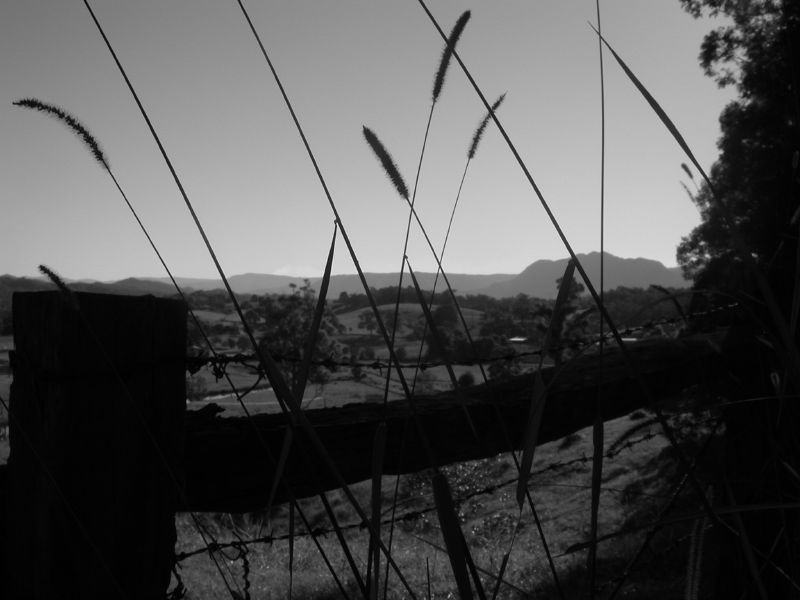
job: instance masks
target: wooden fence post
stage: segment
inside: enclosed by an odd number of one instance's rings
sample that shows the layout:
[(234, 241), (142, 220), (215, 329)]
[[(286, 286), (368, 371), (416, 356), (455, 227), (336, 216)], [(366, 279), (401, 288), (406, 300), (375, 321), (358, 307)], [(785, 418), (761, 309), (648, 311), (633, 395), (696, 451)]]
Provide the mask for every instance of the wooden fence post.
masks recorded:
[(12, 598), (163, 598), (168, 587), (176, 539), (174, 513), (179, 497), (184, 432), (186, 309), (182, 302), (148, 296), (137, 297), (76, 293), (77, 309), (59, 292), (14, 293), (13, 300), (14, 352), (12, 358), (10, 449), (8, 465), (8, 581), (4, 583)]

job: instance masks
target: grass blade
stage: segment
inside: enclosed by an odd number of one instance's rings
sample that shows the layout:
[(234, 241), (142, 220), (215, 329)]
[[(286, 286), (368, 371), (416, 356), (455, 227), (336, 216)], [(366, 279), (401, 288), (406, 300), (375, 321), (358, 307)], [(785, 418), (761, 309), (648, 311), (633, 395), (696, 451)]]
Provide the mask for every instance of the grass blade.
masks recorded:
[[(704, 171), (697, 160), (683, 137), (677, 128), (660, 105), (636, 76), (600, 33), (593, 25), (592, 28), (606, 47), (611, 53), (619, 65), (653, 110), (672, 135), (692, 163), (705, 178), (711, 188), (711, 185), (706, 176)], [(686, 166), (682, 162), (682, 167), (689, 175), (693, 179), (691, 173)]]
[(414, 272), (406, 257), (406, 263), (421, 307), (424, 315), (427, 326), (433, 336), (435, 344), (439, 347), (447, 372), (456, 395), (460, 402), (459, 403), (464, 413), (475, 440), (479, 442), (479, 437), (467, 408), (461, 400), (463, 400), (462, 387), (459, 385), (439, 332)]
[(739, 539), (747, 567), (750, 573), (753, 582), (761, 600), (766, 600), (768, 596), (758, 567), (756, 563), (753, 551), (754, 547), (750, 541), (748, 533), (740, 513), (736, 509), (737, 503), (726, 474), (723, 472), (724, 486), (730, 507), (734, 509), (733, 514), (735, 525), (739, 535)]
[(651, 284), (650, 287), (660, 292), (666, 296), (673, 304), (675, 306), (676, 310), (686, 325), (690, 324), (689, 323), (689, 319), (683, 307), (677, 299), (677, 295), (671, 292), (664, 287), (656, 284)]
[(291, 600), (293, 595), (294, 556), (295, 523), (295, 504), (290, 502), (289, 511), (289, 552), (288, 561), (289, 579), (288, 598)]
[[(369, 519), (325, 447), (314, 428), (306, 417), (275, 362), (268, 353), (262, 352), (256, 341), (251, 327), (245, 318), (238, 300), (231, 288), (230, 284), (169, 156), (123, 66), (88, 1), (84, 0), (84, 4), (87, 9), (129, 90), (167, 166), (213, 262), (249, 340), (284, 412), (288, 413), (290, 426), (301, 426), (307, 435), (307, 440), (311, 445), (310, 454), (315, 454), (335, 479), (358, 515), (367, 524)], [(323, 180), (321, 179), (338, 224), (358, 271), (363, 284), (367, 287), (363, 272), (357, 262), (354, 251), (342, 228), (341, 221)], [(316, 170), (321, 178), (321, 174), (305, 137), (293, 111), (291, 111)], [(414, 595), (404, 577), (397, 571), (400, 579), (412, 595)], [(254, 33), (256, 33), (243, 6), (239, 1), (240, 7), (244, 13)], [(278, 82), (287, 104), (291, 107), (283, 89)], [(378, 312), (372, 298), (374, 313)], [(397, 565), (388, 557), (395, 569)], [(263, 50), (260, 40), (256, 34), (259, 44)]]
[[(597, 292), (555, 216), (510, 137), (493, 111), (492, 118), (517, 163), (546, 213), (559, 238), (573, 261), (588, 291), (598, 308), (622, 354), (623, 359), (630, 370), (648, 401), (652, 400), (652, 394), (644, 380), (641, 371), (630, 355), (624, 342), (608, 311), (601, 301)], [(789, 338), (784, 318), (778, 313), (776, 321), (778, 330), (786, 347), (792, 349), (792, 354), (786, 357), (787, 364), (791, 360), (796, 379), (800, 382), (800, 355), (794, 352), (795, 346), (793, 341)], [(660, 424), (671, 446), (676, 449), (682, 468), (689, 473), (689, 462), (661, 412), (657, 412)], [(481, 101), (488, 110), (492, 109), (482, 91), (459, 55), (455, 50), (453, 54)], [(771, 311), (777, 310), (777, 304), (762, 274), (756, 269), (755, 274), (759, 281), (759, 286), (767, 299)], [(704, 493), (696, 477), (692, 476), (691, 481), (692, 486), (703, 502), (704, 508), (715, 522), (720, 522), (712, 507), (706, 502)], [(445, 34), (423, 0), (418, 2), (441, 37), (446, 38)], [(752, 264), (753, 258), (745, 252), (743, 258)]]
[(722, 209), (722, 213), (735, 250), (753, 275), (773, 320), (774, 333), (780, 348), (779, 353), (788, 373), (793, 379), (796, 388), (800, 388), (800, 357), (795, 340), (789, 333), (790, 329), (770, 286), (735, 225), (735, 220), (723, 199), (718, 196), (710, 179), (695, 157), (685, 140), (673, 122), (660, 105), (604, 38), (592, 27), (628, 77), (645, 99), (701, 175), (712, 194)]
[(525, 429), (522, 456), (516, 492), (516, 500), (521, 510), (526, 497), (528, 482), (530, 475), (547, 394), (547, 388), (541, 375), (544, 357), (549, 353), (549, 348), (553, 335), (554, 323), (560, 321), (559, 317), (568, 299), (568, 293), (574, 278), (575, 263), (571, 259), (567, 264), (554, 306), (552, 316), (541, 347), (540, 362), (535, 377), (534, 388), (528, 422)]
[(438, 69), (435, 77), (432, 95), (432, 102), (436, 103), (443, 87), (444, 82), (447, 70), (451, 61), (454, 49), (470, 17), (471, 13), (467, 9), (459, 18), (454, 26), (443, 50)]
[(466, 561), (467, 550), (465, 541), (459, 524), (449, 486), (445, 477), (441, 472), (436, 472), (432, 479), (432, 483), (437, 513), (443, 537), (459, 593), (459, 597), (463, 600), (471, 600), (473, 596)]
[(506, 552), (503, 557), (498, 575), (496, 577), (496, 583), (493, 592), (492, 596), (492, 600), (496, 600), (503, 578), (510, 556), (510, 552)]
[[(587, 558), (589, 597), (594, 599), (596, 592), (597, 543), (595, 543), (598, 529), (598, 517), (603, 464), (604, 428), (602, 412), (602, 389), (600, 386), (595, 401), (595, 415), (592, 430), (593, 453), (591, 483), (590, 528), (590, 538), (592, 542)], [(600, 77), (601, 133), (601, 168), (600, 191), (600, 276), (599, 287), (601, 305), (605, 303), (605, 155), (605, 85), (603, 51), (602, 41), (598, 40), (599, 70)], [(602, 371), (602, 362), (605, 350), (604, 320), (600, 319), (599, 338), (599, 351)], [(598, 31), (601, 31), (601, 21), (600, 0), (595, 0)]]
[(429, 559), (430, 558), (426, 557), (426, 570), (427, 592), (427, 597), (429, 600), (433, 598), (432, 594), (431, 585), (431, 575), (430, 570)]
[(529, 417), (524, 436), (522, 458), (519, 471), (519, 478), (516, 488), (516, 497), (517, 503), (521, 510), (527, 494), (527, 487), (531, 472), (540, 427), (547, 394), (547, 387), (542, 378), (540, 370), (536, 371), (534, 388)]
[(369, 552), (372, 563), (372, 575), (368, 571), (367, 586), (371, 599), (377, 600), (379, 587), (380, 567), (380, 531), (382, 484), (383, 467), (387, 437), (387, 428), (385, 422), (380, 422), (376, 430), (373, 442), (373, 449), (371, 469), (372, 478), (371, 497), (371, 506), (373, 527), (370, 537)]
[(590, 523), (590, 538), (591, 544), (587, 558), (589, 569), (589, 597), (594, 598), (597, 592), (596, 581), (597, 551), (597, 536), (599, 521), (599, 508), (603, 469), (604, 449), (604, 422), (602, 408), (602, 387), (595, 398), (595, 418), (593, 423), (592, 432), (593, 455), (592, 460), (591, 488)]
[(294, 383), (294, 395), (301, 403), (307, 385), (311, 362), (315, 351), (317, 338), (322, 322), (326, 306), (326, 298), (330, 280), (335, 248), (337, 228), (334, 228), (334, 232), (331, 243), (329, 253), (321, 283), (314, 315), (304, 350), (303, 357), (296, 380)]

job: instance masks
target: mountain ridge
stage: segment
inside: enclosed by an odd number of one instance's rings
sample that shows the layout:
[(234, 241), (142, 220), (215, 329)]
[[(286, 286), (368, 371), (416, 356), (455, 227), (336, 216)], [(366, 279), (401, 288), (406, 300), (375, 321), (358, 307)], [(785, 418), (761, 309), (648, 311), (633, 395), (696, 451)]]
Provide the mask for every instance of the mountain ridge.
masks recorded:
[[(554, 298), (557, 292), (555, 281), (563, 275), (568, 258), (554, 260), (542, 259), (535, 261), (518, 274), (478, 274), (448, 273), (447, 277), (454, 289), (461, 294), (484, 294), (495, 298), (512, 297), (521, 293), (540, 298)], [(606, 290), (621, 286), (645, 288), (652, 284), (677, 288), (687, 288), (691, 284), (683, 278), (680, 267), (668, 268), (658, 261), (644, 258), (622, 258), (606, 253), (604, 273)], [(75, 290), (102, 293), (172, 295), (176, 292), (168, 278), (146, 277), (130, 277), (113, 282), (83, 281), (68, 281)], [(315, 290), (319, 289), (322, 278), (252, 273), (230, 276), (229, 283), (236, 294), (289, 293), (292, 285), (302, 286), (306, 278)], [(8, 297), (0, 300), (0, 306), (10, 299), (12, 291), (51, 289), (51, 284), (43, 279), (0, 275), (0, 296)], [(355, 294), (364, 292), (359, 277), (354, 274), (341, 274), (331, 276), (327, 298), (335, 299), (342, 293)], [(186, 293), (223, 289), (222, 280), (212, 279), (176, 277), (176, 281)], [(591, 252), (578, 257), (595, 287), (599, 289), (600, 252)], [(379, 288), (397, 285), (399, 273), (364, 273), (369, 287)], [(431, 289), (436, 275), (429, 272), (414, 273), (424, 289)], [(437, 285), (438, 290), (446, 289), (441, 276)], [(411, 285), (410, 277), (406, 274), (403, 285)]]

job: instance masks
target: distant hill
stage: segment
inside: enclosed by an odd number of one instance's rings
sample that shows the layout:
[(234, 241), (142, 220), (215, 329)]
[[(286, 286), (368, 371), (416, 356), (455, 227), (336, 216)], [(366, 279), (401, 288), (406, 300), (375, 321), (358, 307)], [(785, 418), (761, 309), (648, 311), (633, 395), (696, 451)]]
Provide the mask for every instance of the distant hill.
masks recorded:
[[(129, 278), (113, 282), (66, 281), (68, 285), (72, 290), (99, 293), (129, 295), (142, 295), (149, 294), (159, 296), (171, 296), (176, 293), (173, 285), (160, 282), (133, 278)], [(12, 293), (20, 291), (37, 291), (56, 290), (55, 286), (48, 280), (41, 278), (16, 277), (9, 275), (0, 275), (0, 314), (11, 310)]]
[[(690, 287), (690, 283), (684, 279), (680, 267), (668, 268), (658, 261), (642, 258), (620, 258), (605, 252), (604, 279), (604, 289), (613, 289), (620, 286), (646, 288), (652, 284), (668, 287), (683, 288)], [(557, 293), (556, 280), (563, 276), (567, 262), (565, 258), (557, 260), (538, 260), (530, 265), (514, 278), (487, 286), (478, 292), (495, 298), (508, 297), (523, 293), (533, 297), (554, 298)], [(600, 269), (600, 252), (577, 255), (593, 284), (599, 289)], [(576, 279), (580, 279), (576, 271)]]
[[(248, 273), (229, 277), (229, 282), (235, 293), (243, 294), (289, 293), (291, 284), (302, 286), (305, 278), (280, 275)], [(515, 274), (476, 275), (448, 273), (448, 280), (458, 292), (466, 294), (493, 284), (513, 279)], [(345, 274), (331, 276), (328, 295), (331, 298), (336, 298), (343, 292), (350, 294), (363, 292), (363, 287), (357, 274)], [(182, 289), (205, 290), (222, 289), (223, 285), (220, 279), (200, 279), (175, 277)], [(399, 273), (364, 273), (370, 287), (381, 288), (397, 285)], [(432, 288), (436, 273), (416, 273), (421, 286), (427, 289)], [(321, 285), (322, 277), (309, 277), (312, 289), (319, 290)], [(410, 277), (406, 272), (403, 285), (412, 285)], [(440, 278), (437, 289), (445, 289), (444, 280)], [(150, 280), (164, 282), (163, 278)]]
[[(248, 273), (227, 277), (234, 292), (241, 294), (253, 294), (262, 295), (268, 293), (287, 293), (290, 289), (290, 284), (303, 285), (303, 277), (297, 277), (267, 274)], [(225, 289), (222, 280), (217, 278), (195, 278), (175, 277), (176, 281), (182, 290), (207, 291), (219, 289)], [(160, 282), (172, 285), (168, 278), (144, 278), (148, 281)]]
[[(554, 298), (556, 294), (556, 280), (562, 276), (567, 262), (567, 258), (558, 260), (537, 260), (519, 274), (493, 274), (487, 275), (447, 274), (451, 285), (459, 294), (485, 294), (494, 298), (510, 297), (523, 293), (533, 297)], [(652, 284), (668, 287), (684, 288), (690, 285), (683, 277), (680, 268), (668, 268), (658, 261), (642, 258), (622, 258), (606, 253), (605, 272), (605, 288), (612, 289), (620, 286), (645, 288)], [(138, 295), (174, 296), (175, 290), (167, 278), (127, 278), (113, 282), (67, 281), (72, 289), (89, 292)], [(249, 273), (231, 276), (229, 280), (234, 292), (241, 294), (289, 293), (291, 283), (301, 287), (305, 278), (268, 274)], [(9, 310), (13, 291), (30, 291), (54, 289), (50, 282), (42, 278), (27, 278), (2, 275), (0, 279), (0, 311)], [(350, 294), (363, 293), (363, 288), (357, 275), (332, 275), (328, 293), (329, 299), (335, 299), (343, 292)], [(175, 278), (185, 292), (222, 289), (222, 282), (217, 279)], [(578, 254), (593, 284), (599, 286), (600, 253)], [(380, 288), (397, 285), (398, 273), (365, 273), (369, 287)], [(416, 273), (421, 286), (426, 289), (432, 289), (435, 273)], [(321, 277), (309, 278), (313, 289), (320, 290)], [(404, 285), (412, 285), (407, 273), (404, 277)], [(437, 289), (445, 289), (444, 281), (440, 279)]]

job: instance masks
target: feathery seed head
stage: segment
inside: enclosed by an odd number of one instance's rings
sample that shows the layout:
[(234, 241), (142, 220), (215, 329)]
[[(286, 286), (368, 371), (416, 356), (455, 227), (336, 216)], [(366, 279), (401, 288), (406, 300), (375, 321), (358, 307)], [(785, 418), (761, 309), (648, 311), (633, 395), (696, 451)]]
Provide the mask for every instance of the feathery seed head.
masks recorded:
[(433, 104), (437, 101), (442, 89), (448, 67), (456, 45), (470, 17), (471, 13), (467, 9), (459, 18), (453, 28), (443, 51), (435, 78), (432, 96)]
[(486, 127), (491, 117), (491, 114), (497, 110), (504, 100), (506, 93), (503, 93), (493, 104), (491, 107), (491, 112), (487, 112), (475, 132), (468, 152), (468, 158), (469, 160), (473, 159), (477, 149), (477, 147), (482, 137)]
[(363, 126), (363, 134), (366, 140), (381, 163), (384, 170), (401, 196), (408, 201), (409, 195), (408, 189), (400, 173), (391, 156), (377, 137), (368, 127)]
[(104, 154), (95, 138), (83, 124), (74, 117), (59, 107), (51, 104), (46, 103), (34, 98), (26, 98), (12, 102), (14, 105), (39, 111), (50, 115), (63, 122), (79, 136), (87, 146), (94, 157), (104, 169), (109, 170), (109, 166)]
[(44, 265), (39, 265), (38, 270), (44, 275), (58, 288), (67, 304), (72, 308), (76, 310), (79, 308), (77, 298), (73, 292), (67, 286), (60, 276), (48, 267)]

